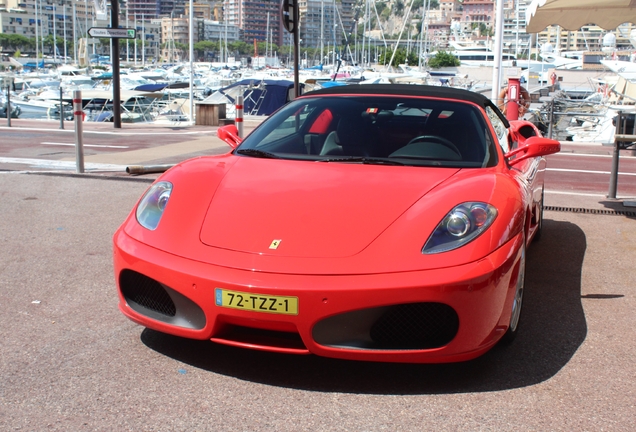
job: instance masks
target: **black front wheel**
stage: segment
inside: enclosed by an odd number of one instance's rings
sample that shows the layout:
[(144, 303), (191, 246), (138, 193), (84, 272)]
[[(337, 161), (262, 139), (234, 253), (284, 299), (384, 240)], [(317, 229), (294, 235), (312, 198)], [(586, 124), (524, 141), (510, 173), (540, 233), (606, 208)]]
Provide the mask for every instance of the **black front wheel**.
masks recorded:
[(526, 249), (525, 234), (523, 238), (523, 243), (521, 247), (521, 255), (518, 264), (518, 268), (516, 281), (514, 298), (512, 306), (510, 322), (508, 329), (501, 340), (503, 344), (507, 344), (513, 341), (517, 334), (520, 320), (523, 300), (525, 281), (526, 257)]

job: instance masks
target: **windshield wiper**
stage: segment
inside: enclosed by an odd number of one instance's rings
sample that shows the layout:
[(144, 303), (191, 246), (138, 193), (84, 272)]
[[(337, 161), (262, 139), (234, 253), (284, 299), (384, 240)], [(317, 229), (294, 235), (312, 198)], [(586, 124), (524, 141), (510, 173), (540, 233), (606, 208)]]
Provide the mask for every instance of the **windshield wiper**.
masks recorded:
[(366, 164), (389, 165), (397, 165), (401, 166), (406, 164), (398, 161), (383, 158), (365, 157), (359, 157), (355, 156), (353, 157), (339, 157), (323, 159), (319, 160), (319, 162), (350, 162)]
[(240, 149), (235, 152), (238, 154), (250, 156), (260, 158), (266, 158), (277, 159), (280, 157), (272, 153), (261, 150), (253, 149)]

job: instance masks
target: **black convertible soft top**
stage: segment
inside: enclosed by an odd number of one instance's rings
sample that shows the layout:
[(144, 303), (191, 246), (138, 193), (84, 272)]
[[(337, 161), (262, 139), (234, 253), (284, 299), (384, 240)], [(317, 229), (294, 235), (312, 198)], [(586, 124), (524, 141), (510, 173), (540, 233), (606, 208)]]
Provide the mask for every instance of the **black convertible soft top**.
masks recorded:
[(483, 107), (491, 106), (508, 128), (510, 126), (506, 118), (489, 98), (481, 94), (467, 90), (450, 87), (422, 85), (400, 84), (353, 84), (351, 85), (337, 86), (320, 89), (305, 93), (301, 96), (336, 95), (397, 95), (444, 98), (453, 99), (471, 102)]

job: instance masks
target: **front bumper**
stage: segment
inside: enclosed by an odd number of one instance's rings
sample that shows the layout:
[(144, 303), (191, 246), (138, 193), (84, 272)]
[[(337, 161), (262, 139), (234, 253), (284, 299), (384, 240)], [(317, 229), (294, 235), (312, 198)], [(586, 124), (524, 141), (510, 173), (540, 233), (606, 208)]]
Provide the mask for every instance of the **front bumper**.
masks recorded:
[[(414, 272), (338, 276), (277, 274), (227, 268), (182, 258), (150, 247), (132, 238), (121, 229), (114, 235), (114, 266), (120, 301), (119, 308), (130, 319), (149, 328), (178, 336), (273, 352), (317, 355), (342, 359), (412, 363), (464, 361), (477, 357), (492, 347), (505, 332), (508, 326), (522, 239), (520, 234), (484, 259), (462, 266)], [(220, 307), (214, 300), (217, 288), (263, 296), (289, 296), (298, 298), (298, 314), (292, 315)]]

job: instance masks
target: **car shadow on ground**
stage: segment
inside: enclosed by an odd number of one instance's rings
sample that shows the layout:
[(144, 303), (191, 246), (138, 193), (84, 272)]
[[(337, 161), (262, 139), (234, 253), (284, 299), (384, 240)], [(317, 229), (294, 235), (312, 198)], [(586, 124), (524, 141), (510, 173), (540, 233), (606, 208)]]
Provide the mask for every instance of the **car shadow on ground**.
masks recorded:
[(203, 341), (188, 340), (145, 329), (141, 335), (142, 342), (155, 351), (189, 365), (212, 372), (264, 384), (314, 391), (379, 394), (430, 394), (493, 391), (517, 388), (537, 384), (554, 376), (567, 364), (586, 337), (587, 328), (581, 301), (581, 271), (586, 248), (586, 236), (580, 228), (572, 223), (545, 219), (542, 239), (529, 248), (527, 258), (526, 290), (519, 333), (510, 346), (497, 346), (480, 358), (468, 362), (448, 364), (403, 364), (359, 362), (321, 358), (316, 356), (301, 356), (277, 354), (230, 347)]

